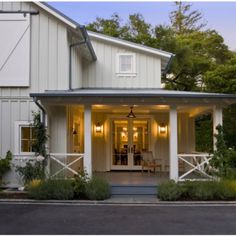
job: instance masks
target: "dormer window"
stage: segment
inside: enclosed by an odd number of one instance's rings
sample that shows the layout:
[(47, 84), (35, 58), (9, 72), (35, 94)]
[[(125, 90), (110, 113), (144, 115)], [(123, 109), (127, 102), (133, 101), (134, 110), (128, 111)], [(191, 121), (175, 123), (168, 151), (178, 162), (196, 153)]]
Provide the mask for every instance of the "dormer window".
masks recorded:
[(134, 53), (118, 53), (117, 56), (117, 75), (120, 76), (136, 76), (136, 58)]

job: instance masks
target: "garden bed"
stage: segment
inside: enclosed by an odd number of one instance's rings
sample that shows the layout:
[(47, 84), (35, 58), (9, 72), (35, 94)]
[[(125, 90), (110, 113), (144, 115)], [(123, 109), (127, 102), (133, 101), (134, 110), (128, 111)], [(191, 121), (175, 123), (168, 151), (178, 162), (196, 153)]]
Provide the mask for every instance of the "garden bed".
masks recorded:
[(18, 191), (20, 190), (13, 188), (15, 189), (5, 189), (0, 191), (0, 199), (29, 199), (29, 195), (27, 191)]

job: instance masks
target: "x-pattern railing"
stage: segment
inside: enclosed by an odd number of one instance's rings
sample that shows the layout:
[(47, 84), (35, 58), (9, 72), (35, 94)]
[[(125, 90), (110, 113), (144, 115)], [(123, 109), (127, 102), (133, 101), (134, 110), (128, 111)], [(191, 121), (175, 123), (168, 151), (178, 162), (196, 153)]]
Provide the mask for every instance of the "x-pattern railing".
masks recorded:
[[(51, 175), (50, 176), (50, 177), (54, 177), (62, 172), (62, 171), (67, 170), (73, 174), (76, 175), (78, 175), (78, 172), (73, 169), (72, 166), (74, 164), (83, 159), (84, 155), (85, 154), (77, 153), (50, 153), (49, 158), (49, 160), (52, 160), (59, 164), (59, 165), (63, 167)], [(77, 158), (70, 162), (69, 163), (68, 157), (75, 157)], [(64, 162), (59, 158), (64, 158), (65, 161)]]
[(213, 177), (207, 173), (207, 171), (210, 167), (210, 165), (209, 163), (212, 158), (212, 156), (207, 153), (201, 153), (197, 154), (193, 153), (195, 154), (178, 154), (178, 160), (180, 160), (187, 164), (188, 167), (190, 167), (190, 169), (179, 177), (179, 181), (190, 180), (203, 180), (202, 178), (196, 179), (198, 178), (193, 178), (189, 179), (185, 178), (193, 172), (197, 172), (208, 179), (212, 179)]

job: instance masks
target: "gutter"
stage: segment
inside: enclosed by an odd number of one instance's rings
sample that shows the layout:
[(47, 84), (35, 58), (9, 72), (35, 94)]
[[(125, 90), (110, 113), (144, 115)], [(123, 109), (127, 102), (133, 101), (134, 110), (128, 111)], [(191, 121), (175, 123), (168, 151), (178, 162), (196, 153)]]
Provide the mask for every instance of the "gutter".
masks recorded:
[(39, 103), (37, 97), (35, 97), (34, 95), (33, 100), (38, 107), (39, 107), (42, 112), (42, 122), (45, 126), (46, 124), (45, 125), (46, 119), (46, 111), (43, 106)]
[(169, 69), (175, 55), (176, 54), (172, 54), (166, 67), (163, 73), (163, 75), (164, 77), (167, 73)]
[(93, 49), (91, 42), (89, 38), (89, 36), (86, 29), (84, 25), (78, 25), (78, 27), (77, 27), (81, 32), (83, 36), (85, 41), (86, 41), (86, 44), (91, 54), (93, 61), (96, 61), (97, 59), (97, 57)]

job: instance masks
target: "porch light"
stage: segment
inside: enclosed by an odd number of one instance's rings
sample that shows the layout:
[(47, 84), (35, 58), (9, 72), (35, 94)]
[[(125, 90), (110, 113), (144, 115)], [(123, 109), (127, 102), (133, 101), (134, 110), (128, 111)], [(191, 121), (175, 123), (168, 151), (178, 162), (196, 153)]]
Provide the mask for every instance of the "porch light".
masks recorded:
[(102, 126), (98, 121), (95, 127), (95, 129), (96, 133), (101, 133), (102, 131)]
[(136, 117), (132, 110), (133, 108), (133, 106), (131, 106), (130, 109), (130, 111), (128, 115), (126, 116), (129, 118), (136, 118)]
[(73, 128), (73, 132), (72, 130), (73, 135), (77, 135), (77, 132), (75, 128)]
[(165, 134), (167, 130), (167, 126), (163, 123), (162, 122), (159, 126), (159, 133), (161, 134)]

